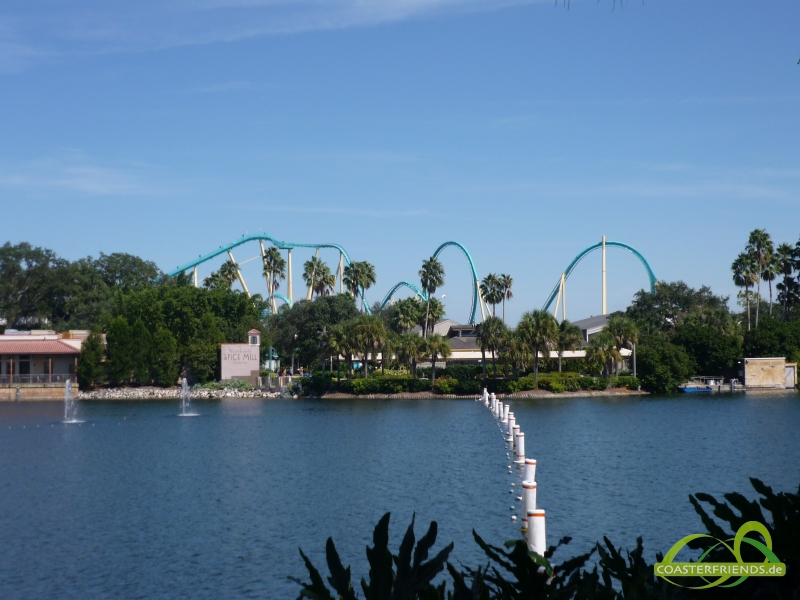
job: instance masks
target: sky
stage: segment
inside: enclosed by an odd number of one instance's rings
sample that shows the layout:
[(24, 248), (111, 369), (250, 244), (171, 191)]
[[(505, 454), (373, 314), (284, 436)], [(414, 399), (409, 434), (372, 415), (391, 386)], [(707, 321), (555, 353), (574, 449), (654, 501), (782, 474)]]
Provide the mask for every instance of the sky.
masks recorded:
[[(32, 0), (0, 4), (0, 242), (27, 242), (52, 249), (67, 259), (123, 251), (153, 260), (166, 272), (247, 233), (263, 232), (290, 243), (339, 243), (353, 259), (375, 264), (378, 282), (366, 295), (374, 303), (400, 280), (416, 281), (421, 263), (444, 241), (457, 240), (469, 249), (481, 278), (490, 272), (510, 274), (515, 279), (505, 317), (513, 325), (524, 311), (541, 307), (571, 259), (603, 236), (638, 248), (660, 280), (710, 286), (715, 293), (736, 296), (729, 267), (753, 228), (765, 228), (777, 243), (799, 241), (800, 225), (800, 3), (793, 0), (609, 0), (535, 1), (513, 0), (76, 0), (65, 2)], [(575, 269), (567, 283), (567, 318), (574, 320), (601, 313), (600, 253), (592, 253)], [(649, 284), (644, 269), (629, 252), (608, 249), (608, 309), (625, 309), (635, 292)], [(471, 278), (467, 260), (450, 247), (440, 255), (446, 272), (443, 294), (448, 317), (466, 323), (471, 302)], [(251, 292), (266, 292), (256, 259), (242, 266)], [(299, 271), (312, 252), (295, 250), (294, 297), (304, 297)], [(255, 257), (259, 248), (254, 243), (233, 250), (239, 262)], [(335, 269), (338, 253), (324, 250), (320, 256)], [(201, 278), (219, 266), (223, 257), (200, 268)]]

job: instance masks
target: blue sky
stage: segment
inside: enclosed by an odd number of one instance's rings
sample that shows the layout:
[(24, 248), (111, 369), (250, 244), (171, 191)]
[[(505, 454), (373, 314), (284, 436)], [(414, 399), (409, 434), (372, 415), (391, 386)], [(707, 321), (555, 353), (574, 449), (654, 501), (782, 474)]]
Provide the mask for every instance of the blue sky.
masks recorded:
[[(415, 0), (188, 0), (121, 2), (78, 0), (68, 3), (34, 1), (0, 5), (0, 242), (30, 241), (71, 258), (120, 251), (141, 255), (168, 270), (246, 233), (262, 231), (291, 242), (338, 242), (356, 259), (375, 263), (379, 282), (367, 295), (374, 302), (400, 279), (415, 279), (421, 262), (446, 240), (459, 240), (471, 250), (481, 277), (490, 271), (512, 274), (515, 296), (506, 309), (512, 323), (525, 310), (540, 307), (570, 259), (603, 235), (635, 246), (647, 257), (658, 277), (735, 295), (728, 268), (752, 228), (765, 227), (777, 242), (795, 243), (800, 236), (800, 3), (790, 0), (652, 0), (636, 2), (573, 0), (568, 9), (551, 1)], [(596, 253), (583, 261), (568, 282), (568, 318), (576, 319), (600, 312), (600, 257)], [(608, 251), (609, 309), (623, 308), (648, 279), (636, 260), (623, 250)], [(466, 263), (454, 249), (443, 254), (447, 316), (466, 321), (470, 300), (470, 278)], [(255, 260), (243, 267), (251, 289), (263, 292)], [(252, 245), (234, 252), (240, 262), (256, 254)], [(333, 267), (339, 257), (322, 253)], [(302, 295), (297, 269), (295, 296)], [(296, 252), (296, 266), (309, 257)]]

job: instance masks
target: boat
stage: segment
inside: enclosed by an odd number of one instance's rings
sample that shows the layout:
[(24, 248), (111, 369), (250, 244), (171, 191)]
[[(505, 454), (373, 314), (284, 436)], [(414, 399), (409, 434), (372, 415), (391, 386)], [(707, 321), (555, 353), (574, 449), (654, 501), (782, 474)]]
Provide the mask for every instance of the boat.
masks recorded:
[(712, 393), (714, 389), (713, 386), (717, 383), (716, 378), (702, 377), (693, 377), (690, 381), (678, 387), (679, 390), (684, 393)]

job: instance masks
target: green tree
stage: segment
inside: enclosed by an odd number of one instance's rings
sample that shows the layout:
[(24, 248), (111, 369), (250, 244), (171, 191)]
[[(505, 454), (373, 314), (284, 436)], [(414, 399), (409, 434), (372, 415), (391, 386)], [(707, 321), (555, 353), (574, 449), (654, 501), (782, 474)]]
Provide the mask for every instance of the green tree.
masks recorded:
[(286, 279), (286, 268), (287, 264), (280, 251), (277, 247), (271, 246), (268, 250), (264, 251), (262, 258), (263, 262), (263, 275), (267, 278), (268, 288), (268, 293), (271, 300), (271, 304), (273, 312), (277, 312), (277, 306), (276, 301), (273, 296), (280, 287), (280, 281)]
[(658, 282), (653, 293), (641, 290), (635, 294), (632, 302), (625, 312), (625, 316), (633, 319), (639, 327), (641, 332), (649, 334), (657, 332), (673, 332), (680, 319), (691, 312), (703, 308), (727, 307), (728, 298), (714, 295), (709, 287), (703, 286), (698, 290), (693, 289), (683, 282)]
[(232, 282), (228, 280), (226, 276), (219, 271), (213, 271), (210, 275), (203, 280), (203, 286), (207, 289), (217, 289), (230, 288)]
[(482, 349), (482, 357), (486, 351), (492, 352), (493, 378), (496, 378), (497, 371), (496, 360), (496, 355), (503, 345), (508, 332), (506, 327), (502, 320), (494, 316), (489, 317), (476, 328), (476, 340)]
[(115, 385), (128, 385), (133, 375), (132, 336), (131, 328), (125, 317), (119, 316), (111, 320), (106, 334), (108, 373), (110, 381)]
[(50, 316), (52, 312), (52, 297), (55, 285), (53, 274), (56, 269), (65, 268), (68, 263), (59, 257), (51, 250), (32, 246), (28, 243), (13, 245), (7, 242), (0, 249), (0, 315), (6, 318), (8, 328), (24, 323), (36, 322), (41, 323), (42, 319)]
[[(376, 274), (374, 266), (371, 263), (364, 261), (354, 262), (344, 268), (343, 273), (343, 280), (344, 284), (350, 292), (360, 309), (365, 302), (364, 297), (366, 290), (376, 283)], [(359, 296), (363, 299), (361, 303), (358, 302)]]
[(134, 323), (131, 329), (131, 342), (130, 353), (133, 371), (133, 378), (136, 384), (141, 385), (147, 385), (151, 382), (150, 371), (150, 367), (152, 360), (152, 337), (141, 319), (137, 319)]
[(674, 335), (673, 342), (683, 348), (693, 361), (693, 373), (707, 375), (728, 375), (735, 365), (737, 360), (742, 357), (742, 336), (736, 333), (728, 333), (688, 319), (680, 323)]
[(406, 333), (416, 325), (424, 315), (421, 304), (416, 297), (399, 300), (392, 308), (389, 320), (392, 328), (399, 333)]
[(427, 330), (429, 334), (434, 330), (436, 324), (444, 318), (445, 312), (444, 305), (441, 300), (433, 296), (426, 305), (426, 311), (420, 310), (418, 323), (422, 329), (425, 327), (426, 315), (427, 317)]
[(76, 372), (80, 388), (91, 389), (100, 385), (104, 382), (104, 376), (103, 359), (105, 352), (103, 341), (101, 335), (94, 330), (83, 342)]
[(651, 392), (666, 393), (676, 392), (678, 386), (687, 381), (692, 374), (694, 366), (691, 358), (682, 347), (669, 341), (665, 336), (653, 335), (642, 339), (641, 343), (637, 350), (638, 375), (644, 389)]
[(586, 351), (586, 359), (587, 363), (592, 363), (596, 362), (602, 365), (604, 377), (610, 376), (614, 370), (614, 366), (621, 360), (621, 355), (617, 347), (617, 342), (614, 336), (606, 329), (590, 338), (589, 345)]
[(368, 378), (368, 361), (371, 355), (373, 360), (376, 360), (378, 351), (383, 345), (387, 334), (382, 321), (379, 317), (372, 315), (363, 315), (354, 323), (353, 333), (358, 348), (363, 357), (364, 371), (364, 378)]
[(107, 255), (101, 252), (95, 264), (97, 269), (101, 274), (107, 286), (119, 291), (128, 292), (139, 287), (150, 285), (157, 281), (163, 274), (154, 262), (145, 260), (133, 255), (124, 253), (114, 253)]
[(450, 357), (452, 351), (447, 338), (439, 334), (433, 333), (426, 339), (427, 351), (431, 358), (431, 383), (435, 383), (436, 369), (436, 363), (439, 357), (445, 360)]
[(416, 369), (417, 363), (423, 356), (426, 349), (426, 344), (424, 339), (420, 336), (414, 333), (405, 333), (400, 335), (396, 343), (395, 349), (399, 361), (403, 364), (407, 365), (412, 376), (416, 378)]
[(220, 266), (219, 273), (220, 277), (225, 281), (228, 288), (230, 288), (233, 284), (233, 282), (237, 280), (239, 272), (238, 267), (232, 260), (228, 260)]
[(426, 295), (426, 314), (423, 329), (423, 337), (427, 338), (429, 321), (431, 300), (437, 289), (444, 285), (445, 270), (441, 263), (437, 258), (432, 256), (428, 259), (423, 261), (422, 267), (419, 272), (421, 286)]
[(749, 288), (756, 281), (757, 275), (757, 263), (754, 257), (749, 253), (740, 253), (734, 261), (731, 266), (734, 284), (745, 289), (746, 308), (747, 318), (747, 329), (750, 330), (751, 326), (751, 318)]
[(523, 314), (517, 328), (520, 336), (530, 349), (533, 355), (534, 369), (534, 386), (538, 387), (539, 354), (541, 353), (545, 359), (549, 358), (549, 350), (558, 342), (559, 328), (557, 321), (549, 312), (537, 309)]
[(482, 281), (480, 285), (481, 294), (484, 300), (492, 306), (492, 316), (496, 316), (496, 305), (504, 301), (504, 290), (501, 278), (494, 274), (488, 274)]
[(766, 266), (770, 262), (773, 249), (773, 244), (769, 235), (764, 229), (755, 229), (749, 235), (746, 251), (752, 256), (756, 264), (754, 275), (757, 286), (757, 297), (759, 301), (756, 306), (756, 311), (755, 326), (758, 327), (759, 321), (759, 311), (761, 295), (760, 292), (760, 286), (762, 278), (762, 274)]
[(506, 300), (511, 300), (513, 296), (512, 288), (514, 280), (510, 275), (506, 274), (501, 274), (500, 279), (502, 284), (503, 300), (503, 321), (505, 324), (505, 304)]
[(777, 286), (782, 307), (782, 317), (785, 321), (787, 313), (787, 302), (789, 295), (785, 293), (780, 294), (789, 289), (796, 262), (796, 254), (795, 249), (789, 244), (784, 243), (779, 245), (776, 251), (775, 256), (777, 264), (777, 272), (782, 275), (783, 279), (782, 286), (780, 282)]
[(556, 342), (555, 347), (558, 352), (558, 371), (562, 372), (562, 365), (563, 353), (566, 351), (573, 351), (580, 346), (583, 339), (582, 332), (580, 328), (569, 321), (565, 319), (559, 325), (558, 337)]
[(770, 356), (783, 356), (790, 362), (800, 362), (800, 320), (793, 320), (788, 322), (766, 317), (758, 328), (745, 332), (743, 343), (743, 355), (747, 357)]
[(152, 342), (152, 370), (155, 382), (164, 387), (168, 387), (176, 384), (180, 371), (178, 347), (176, 339), (169, 330), (163, 327), (159, 327), (153, 335)]
[(186, 363), (193, 381), (204, 382), (213, 380), (217, 376), (220, 357), (220, 345), (225, 342), (225, 338), (213, 313), (207, 312), (201, 317), (195, 334), (186, 351)]

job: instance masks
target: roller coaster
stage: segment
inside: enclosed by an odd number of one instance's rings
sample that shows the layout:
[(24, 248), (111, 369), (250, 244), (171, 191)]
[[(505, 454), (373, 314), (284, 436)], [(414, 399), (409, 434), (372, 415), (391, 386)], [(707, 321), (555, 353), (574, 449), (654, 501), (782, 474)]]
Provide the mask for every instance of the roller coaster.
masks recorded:
[[(237, 278), (244, 292), (249, 296), (250, 293), (241, 271), (240, 266), (260, 256), (266, 266), (266, 251), (263, 242), (269, 242), (278, 249), (287, 251), (287, 295), (274, 293), (267, 298), (273, 312), (277, 312), (277, 299), (291, 307), (293, 303), (293, 283), (292, 250), (296, 248), (315, 249), (315, 256), (319, 256), (320, 249), (334, 249), (339, 251), (339, 261), (335, 276), (334, 288), (338, 280), (339, 292), (344, 292), (344, 266), (352, 264), (351, 258), (342, 246), (334, 243), (292, 243), (279, 240), (267, 234), (260, 234), (245, 235), (231, 243), (220, 247), (167, 273), (170, 277), (192, 269), (194, 286), (199, 287), (198, 266), (223, 254), (228, 254), (229, 261), (236, 267)], [(588, 247), (578, 254), (563, 273), (544, 305), (542, 310), (549, 310), (555, 300), (554, 317), (561, 306), (562, 318), (566, 319), (566, 280), (578, 264), (585, 256), (598, 249), (602, 251), (602, 267), (603, 279), (602, 292), (603, 314), (606, 314), (606, 246), (618, 247), (633, 253), (643, 265), (649, 278), (651, 292), (654, 292), (657, 280), (650, 266), (642, 254), (632, 247), (621, 242), (607, 241), (604, 236), (601, 242)], [(468, 323), (472, 325), (476, 323), (477, 313), (480, 309), (481, 319), (485, 320), (489, 308), (482, 296), (480, 288), (480, 280), (473, 258), (465, 246), (455, 241), (447, 241), (440, 245), (433, 254), (436, 259), (446, 248), (453, 247), (459, 249), (469, 263), (471, 279), (472, 299)], [(386, 294), (380, 304), (381, 309), (393, 300), (394, 294), (402, 287), (409, 288), (421, 301), (427, 301), (429, 295), (414, 283), (404, 280), (394, 285)], [(259, 242), (260, 253), (238, 264), (234, 258), (232, 250), (249, 242)], [(363, 292), (361, 295), (364, 311), (372, 313)], [(306, 300), (312, 297), (312, 288), (309, 284), (306, 294)]]

